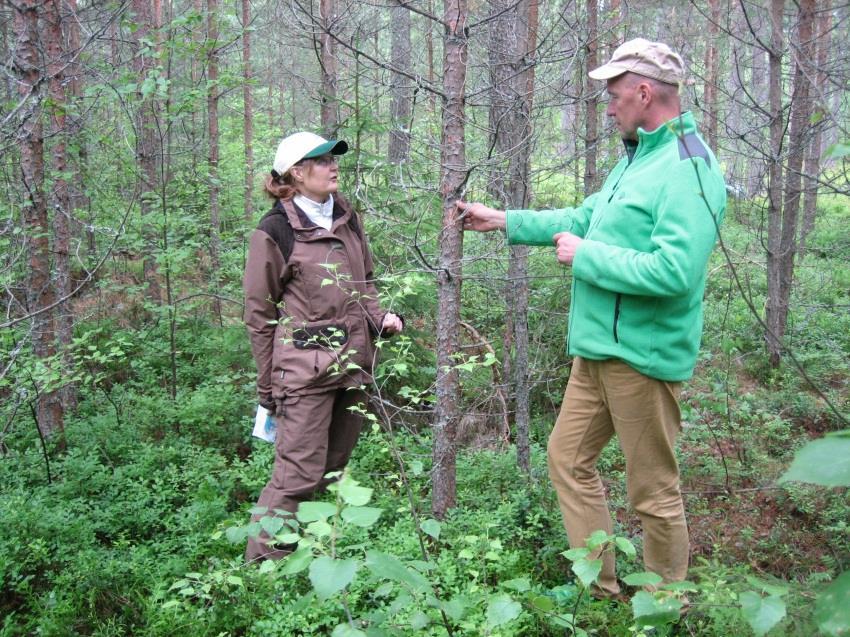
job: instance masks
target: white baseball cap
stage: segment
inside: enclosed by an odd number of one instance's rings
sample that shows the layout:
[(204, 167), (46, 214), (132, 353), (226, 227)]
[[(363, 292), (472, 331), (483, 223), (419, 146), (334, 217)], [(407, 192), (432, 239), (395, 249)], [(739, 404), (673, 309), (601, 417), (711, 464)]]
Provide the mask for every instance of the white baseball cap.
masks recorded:
[(348, 150), (347, 142), (339, 140), (327, 140), (320, 136), (313, 133), (304, 131), (293, 134), (283, 139), (278, 146), (273, 165), (273, 171), (281, 175), (285, 174), (292, 166), (303, 159), (317, 157), (329, 153), (336, 155), (345, 154)]

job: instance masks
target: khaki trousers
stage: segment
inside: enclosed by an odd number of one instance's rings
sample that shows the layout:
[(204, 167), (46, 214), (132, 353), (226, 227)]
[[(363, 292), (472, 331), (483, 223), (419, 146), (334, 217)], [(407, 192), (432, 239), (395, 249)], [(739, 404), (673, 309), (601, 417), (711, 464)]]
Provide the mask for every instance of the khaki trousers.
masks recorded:
[[(667, 582), (686, 579), (689, 551), (688, 535), (679, 483), (679, 473), (674, 451), (674, 443), (681, 426), (678, 402), (681, 384), (649, 378), (619, 360), (592, 361), (577, 357), (574, 361), (561, 409), (548, 443), (549, 474), (556, 491), (571, 547), (581, 546), (592, 532), (599, 529), (612, 533), (612, 522), (596, 463), (604, 446), (615, 433), (626, 460), (627, 493), (630, 503), (642, 520), (645, 568), (658, 574)], [(613, 551), (605, 551), (598, 587), (603, 594), (615, 595), (621, 590), (616, 580)]]
[[(278, 402), (275, 416), (276, 430), (275, 448), (276, 452), (272, 476), (260, 495), (256, 506), (266, 507), (267, 513), (252, 515), (252, 522), (269, 515), (276, 515), (275, 509), (295, 514), (300, 502), (310, 500), (316, 492), (324, 490), (330, 481), (324, 478), (327, 473), (341, 470), (345, 467), (356, 444), (364, 420), (360, 413), (353, 413), (349, 408), (358, 404), (365, 410), (367, 403), (366, 393), (359, 389), (334, 389), (323, 393), (288, 397)], [(249, 538), (245, 553), (246, 562), (257, 559), (278, 559), (288, 554), (288, 550), (268, 546), (269, 536), (263, 531), (260, 536)]]

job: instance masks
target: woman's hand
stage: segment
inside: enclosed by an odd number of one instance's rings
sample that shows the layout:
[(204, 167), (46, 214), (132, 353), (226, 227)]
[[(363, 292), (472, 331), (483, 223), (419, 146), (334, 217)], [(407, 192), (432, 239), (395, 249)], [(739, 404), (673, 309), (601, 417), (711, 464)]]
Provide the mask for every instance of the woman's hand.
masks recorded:
[(404, 324), (401, 318), (397, 315), (391, 312), (387, 312), (384, 316), (381, 327), (382, 334), (389, 335), (397, 334), (403, 331)]

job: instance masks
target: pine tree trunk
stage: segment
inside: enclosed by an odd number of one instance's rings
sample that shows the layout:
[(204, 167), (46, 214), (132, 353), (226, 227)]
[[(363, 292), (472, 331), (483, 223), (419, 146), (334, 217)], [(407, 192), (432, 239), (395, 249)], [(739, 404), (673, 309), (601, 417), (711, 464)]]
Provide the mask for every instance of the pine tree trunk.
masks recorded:
[[(28, 266), (26, 281), (26, 308), (29, 313), (35, 313), (32, 319), (32, 346), (35, 357), (46, 363), (55, 353), (55, 337), (54, 314), (53, 310), (39, 311), (55, 302), (55, 295), (51, 279), (50, 230), (46, 199), (44, 193), (44, 142), (41, 118), (41, 87), (44, 81), (44, 70), (41, 66), (41, 45), (38, 28), (41, 8), (45, 5), (39, 0), (22, 0), (12, 5), (14, 16), (15, 45), (13, 63), (16, 73), (20, 98), (26, 100), (18, 133), (21, 173), (25, 194), (21, 209)], [(61, 445), (64, 425), (64, 413), (58, 392), (44, 391), (42, 386), (37, 386), (35, 410), (40, 431), (44, 437), (56, 436)]]
[(718, 87), (718, 52), (720, 9), (720, 0), (709, 0), (710, 18), (707, 25), (708, 29), (708, 41), (706, 46), (705, 63), (705, 84), (703, 96), (703, 106), (706, 116), (706, 140), (712, 150), (717, 151), (717, 136), (718, 128), (717, 109)]
[[(51, 0), (44, 6), (46, 13), (44, 20), (46, 49), (48, 64), (48, 92), (50, 99), (51, 131), (53, 142), (51, 157), (51, 167), (53, 172), (51, 202), (54, 213), (53, 220), (54, 283), (56, 296), (60, 299), (68, 299), (71, 290), (70, 273), (70, 224), (72, 211), (68, 184), (65, 176), (67, 168), (66, 119), (67, 98), (65, 86), (65, 70), (67, 55), (63, 48), (64, 39), (60, 9), (61, 0)], [(73, 332), (73, 320), (69, 301), (64, 301), (57, 306), (55, 314), (57, 345), (63, 353), (63, 362), (66, 369), (71, 369), (72, 361), (70, 354)], [(64, 411), (72, 410), (77, 404), (76, 389), (73, 384), (67, 384), (61, 391)]]
[[(598, 106), (597, 88), (593, 83), (589, 83), (585, 100), (585, 150), (584, 193), (586, 197), (598, 190), (597, 157), (598, 129)], [(588, 72), (599, 66), (598, 59), (598, 0), (588, 0), (586, 4), (587, 8), (586, 47), (586, 68)]]
[(253, 215), (253, 180), (254, 176), (253, 145), (253, 102), (251, 81), (252, 81), (250, 26), (251, 22), (250, 7), (250, 0), (242, 0), (243, 48), (243, 78), (244, 134), (245, 172), (244, 215), (245, 221), (250, 221)]
[[(218, 0), (207, 0), (207, 33), (209, 52), (207, 75), (208, 145), (209, 200), (211, 225), (210, 230), (211, 288), (215, 294), (219, 288), (220, 256), (220, 236), (221, 226), (220, 222), (218, 165), (219, 159), (219, 133), (218, 110), (219, 91), (218, 82)], [(213, 313), (222, 325), (221, 305), (217, 295), (213, 300)]]
[(817, 52), (816, 93), (818, 101), (817, 121), (813, 122), (814, 131), (805, 162), (804, 168), (805, 190), (803, 219), (800, 232), (799, 259), (804, 259), (807, 237), (814, 228), (817, 214), (818, 182), (821, 155), (823, 148), (823, 130), (829, 116), (824, 110), (827, 105), (822, 102), (828, 79), (826, 68), (831, 42), (832, 20), (831, 2), (826, 0), (817, 17), (817, 31), (816, 40)]
[[(801, 0), (798, 5), (798, 25), (796, 31), (793, 84), (788, 143), (788, 163), (785, 174), (779, 259), (779, 294), (777, 312), (777, 322), (780, 327), (780, 334), (784, 337), (788, 319), (790, 300), (794, 279), (794, 267), (797, 248), (798, 222), (802, 190), (802, 168), (807, 146), (807, 134), (812, 112), (810, 78), (814, 76), (812, 44), (813, 19), (816, 0)], [(772, 363), (778, 366), (778, 359)]]
[(783, 284), (782, 278), (782, 180), (783, 170), (781, 154), (784, 131), (781, 78), (783, 50), (783, 0), (771, 0), (771, 36), (768, 77), (768, 106), (771, 117), (769, 129), (771, 157), (768, 172), (768, 227), (767, 278), (768, 296), (766, 304), (766, 323), (768, 332), (765, 336), (770, 365), (776, 366), (780, 363), (785, 325), (784, 319), (787, 313), (781, 308)]
[(143, 50), (148, 46), (146, 42), (151, 34), (153, 17), (150, 3), (146, 0), (134, 0), (132, 5), (137, 27), (132, 33), (134, 41), (134, 69), (139, 87), (137, 94), (136, 133), (136, 156), (140, 174), (140, 202), (143, 230), (146, 246), (144, 258), (144, 278), (147, 285), (146, 295), (149, 301), (157, 304), (161, 303), (161, 289), (156, 258), (159, 232), (155, 223), (151, 221), (152, 213), (151, 201), (159, 189), (159, 176), (157, 150), (158, 143), (156, 97), (152, 94), (145, 96), (142, 92), (143, 81), (154, 67), (153, 58)]
[(462, 243), (462, 228), (456, 214), (455, 203), (459, 196), (465, 178), (465, 135), (464, 112), (467, 48), (466, 22), (467, 14), (466, 0), (444, 0), (444, 19), (446, 23), (444, 42), (443, 88), (444, 92), (441, 143), (441, 167), (440, 190), (443, 201), (442, 231), (440, 237), (440, 265), (438, 278), (437, 357), (436, 400), (434, 430), (432, 482), (432, 511), (437, 518), (443, 518), (456, 501), (456, 459), (455, 438), (458, 420), (459, 389), (458, 376), (453, 356), (458, 350), (459, 337)]
[[(411, 92), (409, 79), (403, 75), (392, 73), (391, 95), (390, 132), (388, 150), (388, 160), (392, 165), (408, 161), (410, 149)], [(394, 6), (391, 10), (391, 57), (393, 66), (407, 73), (411, 71), (411, 20), (409, 10), (402, 6)]]
[[(509, 278), (512, 282), (514, 345), (514, 382), (517, 464), (526, 474), (530, 474), (530, 442), (529, 429), (530, 425), (528, 339), (528, 246), (512, 246), (509, 265)], [(533, 61), (537, 55), (538, 0), (528, 0), (521, 5), (527, 18), (527, 22), (521, 38), (524, 60), (528, 65), (518, 76), (524, 87), (524, 94), (520, 102), (522, 109), (519, 125), (520, 133), (519, 151), (511, 171), (510, 197), (512, 206), (522, 208), (527, 206), (530, 196), (529, 176), (533, 129), (532, 125), (533, 99), (535, 84), (535, 67)]]
[(321, 126), (325, 135), (330, 138), (335, 137), (339, 125), (337, 111), (337, 74), (334, 41), (330, 33), (335, 26), (336, 12), (336, 0), (320, 0), (320, 11), (322, 27), (320, 38), (321, 84), (322, 88), (321, 105)]

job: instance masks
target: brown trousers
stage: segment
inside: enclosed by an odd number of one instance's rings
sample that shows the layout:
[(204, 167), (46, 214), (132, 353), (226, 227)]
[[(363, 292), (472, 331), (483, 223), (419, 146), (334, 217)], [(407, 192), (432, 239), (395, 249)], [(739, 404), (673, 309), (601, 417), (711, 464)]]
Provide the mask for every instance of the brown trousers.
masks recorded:
[[(674, 451), (675, 440), (681, 428), (678, 400), (681, 384), (649, 378), (619, 360), (592, 361), (577, 357), (574, 361), (561, 410), (548, 442), (548, 460), (550, 477), (557, 493), (565, 527), (572, 547), (582, 546), (592, 532), (599, 529), (612, 533), (612, 522), (606, 500), (604, 487), (596, 467), (597, 460), (606, 443), (616, 434), (626, 461), (627, 494), (631, 505), (639, 515), (643, 527), (645, 568), (658, 574), (667, 582), (686, 579), (689, 551), (688, 535), (679, 483), (679, 473)], [(602, 594), (616, 595), (620, 590), (616, 579), (613, 552), (606, 550), (598, 585)]]
[[(256, 506), (266, 507), (267, 513), (252, 515), (252, 522), (268, 515), (276, 515), (275, 509), (295, 513), (300, 502), (307, 501), (318, 491), (322, 491), (331, 482), (323, 477), (329, 472), (342, 470), (346, 465), (355, 446), (361, 429), (363, 418), (361, 414), (352, 412), (349, 408), (358, 404), (365, 410), (368, 398), (363, 390), (353, 389), (333, 389), (322, 393), (287, 397), (278, 403), (275, 416), (276, 430), (275, 448), (276, 452), (272, 476), (260, 495)], [(257, 537), (249, 538), (245, 553), (246, 561), (261, 559), (279, 559), (289, 552), (268, 545), (269, 536), (264, 532)]]

